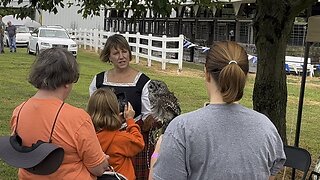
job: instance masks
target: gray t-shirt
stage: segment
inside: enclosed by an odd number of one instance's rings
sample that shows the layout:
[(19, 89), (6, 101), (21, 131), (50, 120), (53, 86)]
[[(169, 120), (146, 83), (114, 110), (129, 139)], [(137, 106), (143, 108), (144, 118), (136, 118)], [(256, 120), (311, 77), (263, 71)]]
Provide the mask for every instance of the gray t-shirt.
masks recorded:
[(270, 175), (274, 175), (282, 168), (286, 158), (284, 153), (282, 141), (274, 125), (267, 117), (262, 114), (238, 104), (210, 104), (210, 105), (192, 112), (178, 116), (170, 123), (163, 137), (158, 160), (155, 162), (153, 177), (156, 180), (184, 180), (188, 179), (193, 180), (203, 180), (224, 179), (228, 180), (232, 179), (257, 180), (268, 179)]
[(15, 36), (16, 34), (16, 27), (13, 25), (9, 26), (6, 28), (7, 33), (8, 31), (8, 36), (11, 37)]

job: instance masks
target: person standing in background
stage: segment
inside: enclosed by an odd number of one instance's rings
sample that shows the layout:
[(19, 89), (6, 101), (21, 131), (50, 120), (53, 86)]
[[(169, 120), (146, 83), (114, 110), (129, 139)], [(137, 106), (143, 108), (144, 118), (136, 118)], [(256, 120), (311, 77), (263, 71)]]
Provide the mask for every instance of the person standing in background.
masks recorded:
[(5, 24), (2, 20), (2, 16), (0, 14), (0, 54), (3, 53), (4, 53), (4, 43), (3, 42), (4, 38)]
[(8, 32), (9, 42), (10, 52), (16, 52), (16, 27), (13, 25), (12, 25), (11, 21), (8, 21), (7, 23), (8, 27), (6, 28), (7, 34)]

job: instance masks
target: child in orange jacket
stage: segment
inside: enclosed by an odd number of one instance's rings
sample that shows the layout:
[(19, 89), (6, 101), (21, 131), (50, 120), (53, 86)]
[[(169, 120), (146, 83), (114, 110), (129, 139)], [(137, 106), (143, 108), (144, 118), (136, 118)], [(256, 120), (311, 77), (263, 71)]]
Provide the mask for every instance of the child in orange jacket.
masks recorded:
[[(113, 167), (116, 172), (120, 173), (125, 176), (129, 180), (133, 180), (136, 178), (131, 158), (143, 150), (144, 146), (145, 146), (142, 134), (141, 134), (139, 126), (135, 122), (133, 118), (135, 114), (135, 112), (129, 102), (125, 107), (124, 112), (120, 114), (119, 105), (116, 95), (111, 89), (107, 88), (100, 88), (93, 93), (90, 98), (87, 109), (88, 113), (91, 117), (96, 130), (99, 141), (103, 151), (110, 156), (109, 160), (109, 164)], [(127, 126), (125, 131), (120, 131), (123, 119), (121, 118), (122, 114), (126, 121)]]

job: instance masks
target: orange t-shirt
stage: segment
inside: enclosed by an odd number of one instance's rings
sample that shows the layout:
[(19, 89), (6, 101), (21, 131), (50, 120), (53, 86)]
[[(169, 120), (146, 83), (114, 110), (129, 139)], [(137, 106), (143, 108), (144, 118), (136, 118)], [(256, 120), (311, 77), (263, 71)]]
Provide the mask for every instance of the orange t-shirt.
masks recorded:
[[(44, 176), (32, 174), (23, 169), (19, 169), (18, 175), (20, 180), (54, 179), (65, 180), (75, 179), (88, 180), (97, 179), (86, 169), (94, 167), (100, 164), (104, 161), (105, 157), (98, 140), (90, 117), (84, 110), (77, 108), (65, 103), (62, 108), (58, 116), (54, 129), (51, 142), (63, 148), (65, 153), (63, 162), (57, 171), (52, 174)], [(48, 141), (49, 139), (54, 120), (62, 101), (58, 99), (44, 99), (30, 98), (23, 107), (20, 114), (17, 130), (17, 132), (23, 140), (23, 145), (30, 146), (39, 140)], [(16, 119), (21, 106), (20, 105), (14, 110), (11, 122), (11, 129), (13, 133), (16, 126)]]
[(120, 130), (113, 131), (103, 130), (97, 133), (98, 138), (104, 152), (110, 156), (109, 160), (109, 164), (115, 169), (115, 171), (120, 173), (125, 176), (129, 180), (136, 180), (134, 169), (131, 158), (137, 154), (142, 151), (145, 145), (142, 134), (141, 135), (139, 126), (135, 123), (133, 119), (127, 119), (127, 125), (126, 131), (118, 131)]

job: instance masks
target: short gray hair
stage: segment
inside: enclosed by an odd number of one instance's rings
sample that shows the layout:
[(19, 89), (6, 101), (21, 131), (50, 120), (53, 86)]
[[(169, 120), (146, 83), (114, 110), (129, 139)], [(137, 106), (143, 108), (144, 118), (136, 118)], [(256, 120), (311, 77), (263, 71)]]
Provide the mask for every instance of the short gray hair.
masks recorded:
[(64, 85), (72, 83), (77, 81), (79, 77), (79, 71), (78, 64), (75, 58), (71, 53), (64, 49), (60, 48), (51, 48), (45, 50), (41, 52), (35, 61), (31, 68), (29, 76), (29, 81), (32, 85), (38, 89), (54, 90)]

